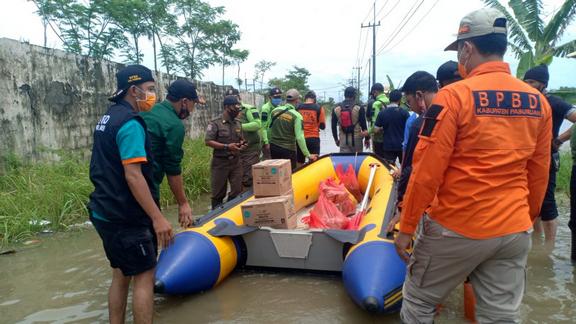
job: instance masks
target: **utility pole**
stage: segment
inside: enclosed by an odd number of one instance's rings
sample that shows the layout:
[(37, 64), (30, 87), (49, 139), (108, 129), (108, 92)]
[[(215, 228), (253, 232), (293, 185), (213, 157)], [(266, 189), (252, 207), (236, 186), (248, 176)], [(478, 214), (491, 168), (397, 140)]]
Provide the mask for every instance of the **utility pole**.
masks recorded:
[[(369, 97), (371, 89), (372, 84), (371, 83), (371, 79), (370, 72), (368, 74), (368, 90), (367, 92), (368, 96), (368, 100), (369, 98)], [(368, 62), (369, 66), (368, 70), (369, 72), (371, 68), (371, 62), (369, 58)]]
[(353, 69), (357, 70), (357, 88), (359, 92), (360, 90), (360, 75), (361, 67), (354, 67)]
[(361, 28), (372, 28), (373, 38), (373, 43), (372, 64), (372, 83), (376, 83), (376, 27), (380, 27), (380, 20), (376, 25), (376, 1), (374, 1), (373, 14), (373, 19), (372, 23), (369, 22), (366, 26), (362, 24), (361, 23)]

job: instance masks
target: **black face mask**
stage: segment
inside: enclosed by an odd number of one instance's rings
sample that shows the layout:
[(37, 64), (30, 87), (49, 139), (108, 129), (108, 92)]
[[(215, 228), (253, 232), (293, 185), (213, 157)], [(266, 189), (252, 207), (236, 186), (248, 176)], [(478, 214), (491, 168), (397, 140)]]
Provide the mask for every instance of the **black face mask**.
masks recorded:
[(236, 118), (239, 114), (239, 111), (237, 110), (228, 110), (228, 114), (232, 119)]
[(187, 108), (183, 107), (181, 107), (179, 114), (178, 112), (178, 116), (182, 121), (190, 116), (190, 113)]

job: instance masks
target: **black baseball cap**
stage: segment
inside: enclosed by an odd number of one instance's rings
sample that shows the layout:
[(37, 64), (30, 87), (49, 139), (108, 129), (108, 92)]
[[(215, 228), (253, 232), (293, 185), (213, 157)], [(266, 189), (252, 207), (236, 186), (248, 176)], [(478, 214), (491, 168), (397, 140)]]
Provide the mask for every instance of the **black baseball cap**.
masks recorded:
[(438, 92), (438, 84), (434, 76), (428, 72), (422, 71), (417, 71), (408, 77), (401, 89), (402, 92), (406, 94), (414, 94), (418, 91), (433, 92)]
[(239, 90), (234, 88), (231, 88), (226, 91), (225, 95), (228, 96), (232, 95), (239, 96)]
[(116, 73), (117, 89), (114, 93), (109, 99), (111, 101), (116, 102), (123, 97), (125, 93), (131, 86), (140, 84), (151, 81), (155, 81), (152, 74), (151, 70), (146, 67), (142, 65), (130, 65), (125, 67), (121, 69)]
[(375, 83), (371, 88), (371, 92), (375, 91), (379, 91), (383, 92), (384, 90), (384, 88), (382, 84), (380, 83)]
[(446, 81), (458, 79), (462, 79), (458, 71), (458, 63), (454, 61), (450, 60), (441, 65), (438, 69), (436, 75), (436, 79), (440, 82), (442, 83)]
[(532, 68), (526, 71), (523, 80), (534, 80), (542, 83), (546, 86), (548, 85), (549, 79), (549, 75), (548, 68), (546, 64), (542, 64), (540, 65)]
[(178, 79), (171, 83), (168, 89), (168, 95), (177, 100), (183, 99), (184, 98), (195, 101), (198, 101), (198, 97), (195, 85), (191, 82), (185, 79)]
[(223, 105), (225, 106), (241, 104), (240, 103), (238, 99), (237, 95), (226, 95), (223, 101)]
[(353, 87), (347, 87), (344, 92), (344, 97), (347, 98), (355, 98), (356, 96), (356, 89)]
[(271, 89), (270, 88), (269, 95), (271, 97), (282, 95), (282, 91), (279, 88), (275, 87)]

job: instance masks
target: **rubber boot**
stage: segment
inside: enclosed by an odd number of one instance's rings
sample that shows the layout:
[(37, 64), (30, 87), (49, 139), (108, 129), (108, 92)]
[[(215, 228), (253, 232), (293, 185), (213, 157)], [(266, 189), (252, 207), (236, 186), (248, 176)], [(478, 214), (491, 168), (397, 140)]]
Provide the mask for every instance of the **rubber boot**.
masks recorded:
[(475, 309), (476, 301), (473, 288), (471, 283), (469, 280), (465, 281), (463, 285), (464, 291), (464, 310), (465, 318), (469, 321), (473, 323), (476, 323), (475, 313)]

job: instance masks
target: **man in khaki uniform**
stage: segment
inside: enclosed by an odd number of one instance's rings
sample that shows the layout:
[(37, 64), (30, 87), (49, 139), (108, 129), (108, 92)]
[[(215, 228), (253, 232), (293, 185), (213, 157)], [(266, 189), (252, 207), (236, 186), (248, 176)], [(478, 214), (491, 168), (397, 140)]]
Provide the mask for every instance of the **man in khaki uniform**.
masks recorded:
[(242, 134), (243, 138), (246, 142), (247, 148), (241, 151), (240, 156), (242, 161), (243, 175), (242, 183), (244, 188), (249, 189), (252, 187), (252, 166), (260, 161), (260, 156), (262, 151), (261, 130), (262, 124), (259, 113), (257, 108), (248, 104), (242, 103), (239, 92), (237, 89), (232, 88), (227, 91), (226, 95), (235, 95), (241, 103), (241, 109), (238, 118), (242, 126)]
[(240, 111), (241, 107), (237, 96), (231, 96), (226, 96), (223, 103), (224, 111), (222, 115), (210, 121), (206, 129), (205, 140), (206, 145), (214, 148), (211, 166), (211, 191), (212, 195), (211, 200), (213, 209), (222, 204), (226, 194), (228, 183), (230, 184), (230, 191), (228, 195), (228, 202), (241, 193), (242, 189), (242, 167), (239, 153), (247, 147), (242, 137), (241, 123), (236, 118)]

